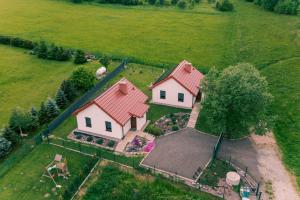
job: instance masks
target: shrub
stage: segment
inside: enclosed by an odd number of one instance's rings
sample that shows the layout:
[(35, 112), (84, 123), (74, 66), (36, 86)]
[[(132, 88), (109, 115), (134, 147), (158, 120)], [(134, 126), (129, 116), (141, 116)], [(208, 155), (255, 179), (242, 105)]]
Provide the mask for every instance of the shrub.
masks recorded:
[(277, 4), (278, 0), (261, 0), (261, 6), (265, 9), (271, 11), (273, 11), (276, 4)]
[(80, 91), (86, 91), (90, 89), (94, 84), (95, 77), (94, 77), (93, 73), (89, 71), (82, 67), (81, 67), (72, 72), (70, 79), (74, 85), (75, 88)]
[(298, 5), (299, 7), (299, 1), (297, 0), (279, 0), (275, 7), (274, 8), (274, 12), (281, 14), (293, 15), (297, 15)]
[(96, 143), (100, 145), (102, 145), (104, 141), (102, 138), (98, 138), (100, 139), (97, 139)]
[(164, 5), (166, 6), (170, 6), (171, 4), (171, 0), (164, 0)]
[(86, 140), (89, 142), (92, 142), (93, 140), (93, 136), (88, 136)]
[(152, 5), (154, 5), (156, 2), (156, 0), (148, 0), (148, 3)]
[(248, 2), (253, 2), (255, 0), (245, 0)]
[(87, 59), (85, 57), (85, 53), (81, 50), (77, 50), (75, 54), (75, 55), (74, 63), (77, 64), (82, 64), (87, 62)]
[(0, 158), (8, 154), (11, 149), (11, 142), (4, 138), (5, 137), (0, 136)]
[(82, 138), (82, 135), (78, 133), (76, 135), (75, 133), (75, 138), (79, 140)]
[(145, 131), (155, 136), (158, 136), (163, 135), (164, 132), (160, 129), (152, 124), (148, 125), (145, 130)]
[(111, 140), (110, 140), (107, 145), (107, 146), (112, 148), (113, 146), (114, 148), (115, 142), (116, 141)]
[(177, 2), (177, 6), (182, 9), (185, 9), (187, 7), (188, 3), (186, 0), (180, 0)]
[(8, 36), (0, 36), (0, 43), (2, 44), (9, 45), (11, 41), (11, 38)]
[(99, 61), (103, 66), (107, 67), (111, 64), (111, 60), (112, 61), (110, 57), (106, 55), (102, 56), (99, 60)]
[(172, 131), (175, 131), (179, 130), (179, 127), (175, 125), (173, 126), (172, 127)]
[(216, 8), (221, 11), (232, 11), (234, 8), (232, 3), (228, 0), (218, 0), (216, 3)]
[(48, 48), (45, 42), (43, 41), (42, 41), (35, 47), (34, 51), (36, 55), (40, 58), (45, 59), (48, 57)]
[(82, 3), (82, 0), (72, 0), (73, 3)]
[(259, 5), (261, 5), (261, 0), (254, 0), (254, 4)]

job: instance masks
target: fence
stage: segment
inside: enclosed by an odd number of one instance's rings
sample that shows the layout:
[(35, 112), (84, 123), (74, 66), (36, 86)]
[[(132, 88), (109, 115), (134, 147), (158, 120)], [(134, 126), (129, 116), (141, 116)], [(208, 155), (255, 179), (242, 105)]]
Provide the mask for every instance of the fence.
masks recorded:
[(221, 142), (222, 144), (223, 137), (223, 133), (220, 134), (222, 135), (220, 135), (216, 144), (214, 147), (213, 151), (212, 160), (215, 159), (220, 148)]
[(42, 141), (42, 137), (44, 136), (48, 136), (54, 130), (65, 120), (76, 110), (82, 106), (92, 98), (95, 94), (98, 91), (106, 85), (111, 79), (115, 77), (121, 72), (124, 70), (128, 60), (124, 60), (117, 68), (106, 76), (98, 83), (92, 88), (85, 93), (82, 97), (73, 103), (62, 113), (56, 118), (39, 134), (34, 137), (34, 142), (35, 140), (36, 144), (40, 144)]

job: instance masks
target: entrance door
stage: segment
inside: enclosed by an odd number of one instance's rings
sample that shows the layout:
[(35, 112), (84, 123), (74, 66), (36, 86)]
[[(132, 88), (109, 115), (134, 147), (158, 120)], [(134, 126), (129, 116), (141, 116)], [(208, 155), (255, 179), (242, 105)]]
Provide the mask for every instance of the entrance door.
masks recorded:
[(202, 93), (199, 91), (198, 95), (197, 93), (196, 101), (199, 102), (201, 101)]
[(131, 130), (136, 130), (137, 128), (137, 122), (136, 117), (132, 117), (131, 120)]

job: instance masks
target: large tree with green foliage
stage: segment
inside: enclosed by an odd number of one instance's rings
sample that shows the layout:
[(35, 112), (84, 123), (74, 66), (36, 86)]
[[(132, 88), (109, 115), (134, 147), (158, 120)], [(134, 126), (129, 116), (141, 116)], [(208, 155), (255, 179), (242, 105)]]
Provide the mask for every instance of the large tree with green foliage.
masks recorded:
[(95, 80), (94, 74), (90, 71), (87, 70), (83, 67), (81, 67), (72, 72), (71, 78), (70, 78), (74, 85), (77, 90), (86, 91), (91, 88), (94, 84), (94, 80)]
[(38, 125), (37, 123), (37, 119), (30, 115), (32, 114), (29, 112), (25, 112), (22, 110), (18, 108), (14, 110), (13, 111), (9, 120), (9, 127), (13, 129), (15, 132), (22, 133), (24, 132), (27, 133), (36, 129)]
[(14, 130), (7, 126), (5, 126), (2, 131), (2, 136), (9, 141), (14, 145), (18, 143), (20, 141), (20, 137)]
[(4, 138), (5, 137), (0, 136), (0, 158), (8, 154), (11, 148), (11, 142)]
[(70, 80), (64, 80), (61, 85), (60, 88), (64, 93), (68, 101), (72, 102), (76, 97), (77, 96), (77, 92), (75, 88), (74, 83)]
[(272, 96), (268, 91), (268, 84), (265, 78), (261, 76), (258, 70), (250, 64), (243, 63), (236, 66), (232, 66), (225, 69), (221, 72), (213, 68), (209, 72), (202, 82), (203, 91), (205, 95), (203, 105), (206, 110), (208, 122), (213, 131), (219, 133), (224, 133), (226, 137), (235, 138), (250, 134), (251, 132), (262, 133), (268, 131), (271, 125), (270, 116), (268, 116), (268, 109), (272, 101)]

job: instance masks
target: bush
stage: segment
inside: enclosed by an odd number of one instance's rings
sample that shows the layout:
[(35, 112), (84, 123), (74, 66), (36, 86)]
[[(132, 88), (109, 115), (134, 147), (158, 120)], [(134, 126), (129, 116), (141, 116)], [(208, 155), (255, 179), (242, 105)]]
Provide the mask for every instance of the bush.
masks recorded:
[(2, 136), (6, 139), (11, 142), (12, 145), (17, 145), (15, 144), (19, 143), (20, 139), (20, 136), (13, 130), (9, 127), (7, 126), (6, 125), (3, 129), (1, 134), (0, 135), (2, 134)]
[(172, 126), (172, 131), (176, 131), (179, 130), (179, 127), (175, 125), (176, 126)]
[(277, 4), (278, 0), (261, 0), (261, 6), (265, 9), (271, 11), (273, 11), (276, 4)]
[(261, 0), (254, 0), (254, 4), (259, 5), (261, 5)]
[(216, 4), (216, 8), (221, 11), (232, 11), (234, 8), (232, 3), (228, 0), (218, 0)]
[(35, 48), (34, 50), (35, 54), (39, 57), (37, 58), (47, 59), (48, 57), (48, 48), (45, 42), (41, 41)]
[(107, 67), (111, 64), (112, 60), (109, 56), (106, 55), (102, 56), (99, 60), (99, 61), (103, 66)]
[(100, 145), (102, 145), (104, 141), (102, 138), (98, 138), (100, 139), (97, 139), (96, 143)]
[(110, 140), (107, 145), (107, 146), (112, 148), (113, 146), (114, 148), (115, 142), (116, 141), (111, 140)]
[(5, 45), (9, 45), (11, 41), (11, 38), (8, 36), (0, 36), (0, 43)]
[(75, 134), (75, 138), (79, 140), (83, 137), (82, 136), (81, 134)]
[(72, 72), (70, 79), (74, 85), (75, 88), (80, 91), (86, 91), (93, 87), (95, 78), (93, 73), (87, 70), (83, 67), (81, 67)]
[(151, 124), (147, 126), (145, 130), (145, 132), (147, 132), (155, 136), (159, 136), (164, 134), (164, 132), (160, 129), (152, 124)]
[(87, 62), (87, 59), (85, 57), (85, 53), (81, 50), (77, 50), (75, 54), (75, 56), (74, 63), (77, 64), (83, 64)]
[(299, 4), (298, 0), (279, 0), (275, 7), (274, 8), (274, 12), (281, 14), (293, 15), (297, 15), (297, 12)]
[(150, 5), (154, 5), (156, 2), (156, 0), (148, 0), (148, 2)]
[(187, 7), (188, 3), (186, 0), (180, 0), (177, 2), (177, 6), (182, 9), (185, 9)]
[(86, 140), (89, 142), (92, 142), (93, 140), (93, 136), (88, 136)]
[(4, 138), (5, 137), (0, 136), (0, 158), (8, 154), (11, 149), (11, 142)]

